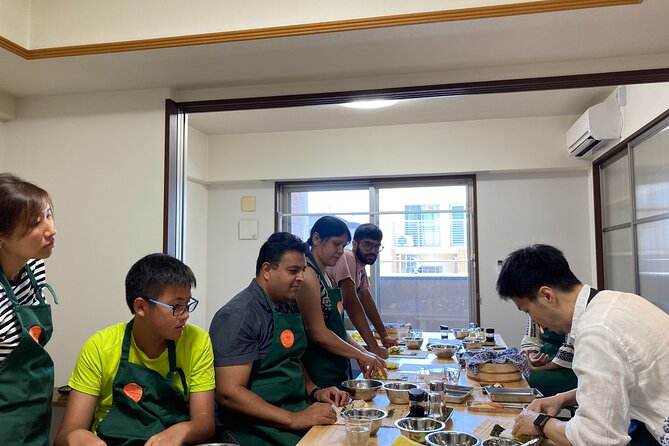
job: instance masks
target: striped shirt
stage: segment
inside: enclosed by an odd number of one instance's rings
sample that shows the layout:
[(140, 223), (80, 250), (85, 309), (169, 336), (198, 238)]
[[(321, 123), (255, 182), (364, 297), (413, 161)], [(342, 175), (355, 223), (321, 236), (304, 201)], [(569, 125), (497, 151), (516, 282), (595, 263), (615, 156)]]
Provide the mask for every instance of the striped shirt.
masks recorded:
[[(4, 288), (0, 285), (0, 362), (4, 361), (19, 343), (22, 331), (21, 326)], [(34, 305), (39, 303), (34, 294), (34, 290), (31, 286), (30, 280), (24, 269), (21, 269), (18, 279), (10, 282), (15, 296), (20, 305)], [(40, 259), (30, 259), (27, 264), (32, 271), (38, 284), (44, 283), (46, 278), (44, 261)]]

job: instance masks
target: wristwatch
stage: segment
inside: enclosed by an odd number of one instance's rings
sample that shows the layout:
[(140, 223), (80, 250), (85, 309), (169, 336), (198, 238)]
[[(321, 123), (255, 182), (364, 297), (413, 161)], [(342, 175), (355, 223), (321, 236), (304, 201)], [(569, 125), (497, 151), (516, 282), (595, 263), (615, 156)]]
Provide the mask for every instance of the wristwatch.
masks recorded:
[(549, 419), (553, 418), (552, 416), (545, 414), (541, 413), (534, 419), (533, 423), (540, 432), (541, 432), (542, 436), (544, 435), (544, 431), (543, 430)]

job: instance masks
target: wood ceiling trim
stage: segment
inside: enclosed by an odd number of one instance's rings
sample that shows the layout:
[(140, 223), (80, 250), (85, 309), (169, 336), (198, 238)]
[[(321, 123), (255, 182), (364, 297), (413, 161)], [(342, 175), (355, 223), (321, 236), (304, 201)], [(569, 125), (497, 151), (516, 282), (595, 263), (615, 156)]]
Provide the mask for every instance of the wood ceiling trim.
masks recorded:
[(544, 0), (494, 6), (387, 16), (275, 27), (192, 35), (106, 43), (32, 49), (27, 49), (0, 36), (0, 47), (28, 60), (101, 54), (201, 45), (326, 33), (399, 26), (500, 17), (602, 7), (640, 4), (644, 0)]

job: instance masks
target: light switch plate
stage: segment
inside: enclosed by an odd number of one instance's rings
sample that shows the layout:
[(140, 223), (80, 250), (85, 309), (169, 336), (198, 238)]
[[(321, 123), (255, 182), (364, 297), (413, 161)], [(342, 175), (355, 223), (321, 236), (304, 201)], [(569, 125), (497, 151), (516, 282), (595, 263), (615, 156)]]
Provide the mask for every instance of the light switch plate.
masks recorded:
[(256, 197), (254, 196), (243, 196), (241, 199), (241, 211), (244, 212), (252, 212), (256, 211)]
[(239, 220), (238, 235), (239, 240), (258, 240), (258, 220)]

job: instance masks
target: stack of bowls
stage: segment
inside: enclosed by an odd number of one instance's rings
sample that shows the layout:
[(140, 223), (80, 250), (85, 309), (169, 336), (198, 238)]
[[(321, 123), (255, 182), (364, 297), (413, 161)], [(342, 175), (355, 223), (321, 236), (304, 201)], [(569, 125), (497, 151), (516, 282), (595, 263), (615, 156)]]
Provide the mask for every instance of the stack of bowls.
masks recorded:
[(473, 435), (467, 433), (454, 431), (443, 431), (430, 434), (426, 436), (427, 444), (431, 446), (477, 446), (481, 445), (480, 439)]
[(375, 408), (354, 408), (350, 409), (346, 409), (342, 411), (342, 416), (346, 418), (348, 417), (357, 418), (367, 418), (372, 420), (370, 435), (375, 435), (378, 431), (381, 426), (382, 420), (388, 416), (388, 412), (384, 410)]
[(348, 392), (352, 399), (361, 399), (365, 401), (370, 401), (375, 397), (383, 386), (383, 382), (377, 380), (367, 379), (361, 380), (349, 380), (342, 382), (342, 387)]
[(413, 388), (418, 388), (418, 385), (416, 384), (405, 382), (390, 382), (384, 384), (384, 388), (388, 399), (392, 404), (409, 404), (409, 390)]
[(441, 430), (445, 427), (445, 423), (432, 418), (422, 417), (420, 418), (404, 418), (397, 420), (394, 424), (400, 431), (402, 436), (421, 443), (425, 443), (427, 435)]

